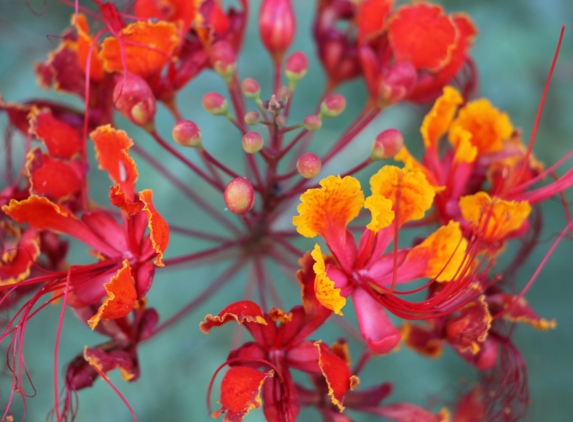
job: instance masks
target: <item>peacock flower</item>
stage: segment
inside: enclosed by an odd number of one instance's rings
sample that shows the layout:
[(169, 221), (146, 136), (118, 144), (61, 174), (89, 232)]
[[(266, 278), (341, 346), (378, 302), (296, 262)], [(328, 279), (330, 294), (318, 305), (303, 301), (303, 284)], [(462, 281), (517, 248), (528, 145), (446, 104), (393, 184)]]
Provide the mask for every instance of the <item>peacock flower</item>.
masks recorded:
[[(314, 288), (317, 300), (324, 306), (340, 315), (347, 298), (352, 296), (361, 333), (371, 349), (379, 353), (387, 353), (400, 342), (400, 334), (391, 322), (384, 308), (401, 315), (406, 314), (407, 302), (393, 301), (393, 293), (396, 285), (422, 278), (429, 278), (436, 282), (446, 282), (467, 286), (466, 274), (470, 268), (466, 241), (463, 236), (459, 223), (453, 221), (439, 229), (413, 248), (396, 248), (388, 254), (386, 250), (392, 241), (396, 243), (399, 230), (405, 223), (422, 219), (433, 202), (435, 191), (425, 177), (423, 172), (414, 169), (385, 166), (369, 179), (373, 195), (365, 199), (358, 181), (352, 177), (329, 176), (320, 182), (320, 188), (308, 190), (301, 195), (301, 203), (297, 209), (299, 214), (292, 219), (299, 233), (306, 237), (322, 236), (333, 257), (324, 256), (319, 245), (315, 245), (312, 255), (315, 275)], [(347, 227), (358, 215), (363, 206), (371, 212), (371, 218), (357, 244)], [(463, 287), (456, 291), (461, 294)], [(425, 313), (422, 308), (417, 313)]]

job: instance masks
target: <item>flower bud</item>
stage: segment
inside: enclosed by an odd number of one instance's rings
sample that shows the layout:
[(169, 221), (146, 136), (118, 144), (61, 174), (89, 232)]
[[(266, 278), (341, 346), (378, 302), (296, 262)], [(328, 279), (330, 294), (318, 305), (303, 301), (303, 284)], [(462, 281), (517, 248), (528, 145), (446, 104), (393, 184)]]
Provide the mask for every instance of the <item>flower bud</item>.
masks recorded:
[(284, 115), (279, 115), (275, 118), (275, 122), (278, 127), (281, 128), (285, 127), (287, 123), (287, 117)]
[(308, 179), (316, 177), (319, 173), (321, 169), (321, 161), (319, 157), (315, 154), (308, 152), (301, 155), (297, 162), (297, 170), (304, 178)]
[(264, 144), (264, 141), (261, 135), (258, 132), (252, 131), (246, 133), (242, 138), (242, 144), (243, 148), (247, 153), (252, 154), (256, 153), (261, 150)]
[(227, 101), (220, 93), (211, 92), (204, 95), (202, 101), (203, 107), (210, 113), (214, 115), (226, 115), (228, 107)]
[(276, 96), (279, 101), (285, 101), (289, 98), (291, 93), (290, 89), (286, 86), (283, 86), (279, 87), (276, 93)]
[(382, 81), (379, 88), (379, 106), (383, 106), (396, 103), (404, 99), (415, 86), (417, 79), (417, 75), (416, 70), (411, 63), (403, 62), (395, 64), (391, 69), (385, 72), (385, 77)]
[(255, 111), (250, 111), (246, 113), (245, 112), (244, 119), (245, 123), (249, 125), (254, 125), (258, 123), (259, 119), (259, 113)]
[(252, 207), (254, 203), (254, 188), (247, 178), (239, 177), (232, 180), (227, 186), (224, 191), (224, 200), (227, 207), (233, 213), (241, 215), (247, 213)]
[(288, 57), (286, 61), (285, 70), (285, 74), (291, 88), (306, 75), (308, 68), (308, 58), (304, 53), (300, 52), (295, 52)]
[(344, 96), (340, 94), (331, 94), (326, 97), (321, 104), (321, 108), (319, 117), (336, 117), (341, 114), (344, 110), (346, 106), (346, 101)]
[(372, 153), (370, 158), (373, 160), (377, 160), (393, 158), (402, 149), (404, 142), (401, 132), (396, 129), (387, 129), (377, 135), (372, 148)]
[(211, 46), (210, 53), (210, 58), (213, 68), (227, 83), (231, 81), (236, 69), (236, 55), (232, 46), (226, 41), (218, 41)]
[(259, 21), (259, 30), (262, 42), (271, 55), (276, 64), (280, 63), (283, 59), (285, 53), (292, 42), (295, 34), (296, 24), (294, 12), (292, 7), (291, 0), (263, 0), (260, 10)]
[(321, 128), (322, 124), (322, 121), (320, 117), (316, 115), (309, 115), (304, 118), (304, 126), (306, 130), (311, 131), (315, 131)]
[(145, 80), (139, 76), (127, 73), (117, 79), (113, 93), (113, 98), (114, 104), (118, 111), (131, 122), (139, 126), (145, 126), (153, 122), (154, 117), (156, 110), (156, 99), (151, 89)]
[(243, 93), (246, 97), (255, 99), (259, 97), (260, 91), (260, 86), (258, 82), (254, 79), (252, 78), (246, 78), (242, 81), (241, 88)]
[(172, 136), (175, 142), (181, 146), (190, 147), (197, 147), (201, 145), (202, 134), (198, 127), (194, 122), (186, 120), (181, 120), (174, 125), (172, 131)]

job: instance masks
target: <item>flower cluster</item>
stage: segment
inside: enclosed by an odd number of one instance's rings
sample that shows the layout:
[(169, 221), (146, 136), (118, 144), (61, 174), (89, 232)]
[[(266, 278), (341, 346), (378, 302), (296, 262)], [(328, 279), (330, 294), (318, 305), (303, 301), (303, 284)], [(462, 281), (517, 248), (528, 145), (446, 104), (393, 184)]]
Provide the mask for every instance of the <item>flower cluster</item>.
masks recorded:
[[(478, 94), (478, 72), (470, 53), (479, 31), (468, 14), (447, 13), (441, 6), (421, 1), (399, 6), (392, 0), (317, 0), (312, 34), (324, 73), (324, 92), (314, 108), (300, 105), (307, 115), (296, 122), (291, 115), (299, 95), (311, 101), (298, 87), (310, 67), (306, 53), (289, 51), (298, 28), (293, 0), (263, 0), (257, 11), (260, 39), (274, 67), (270, 89), (251, 77), (239, 79), (239, 60), (252, 4), (244, 0), (229, 8), (220, 0), (135, 0), (123, 9), (111, 2), (93, 0), (93, 11), (78, 2), (56, 48), (35, 69), (39, 85), (76, 98), (83, 108), (35, 98), (17, 102), (0, 98), (0, 112), (7, 116), (5, 172), (0, 198), (0, 306), (7, 315), (0, 328), (0, 341), (5, 347), (10, 392), (4, 392), (3, 420), (24, 419), (30, 401), (33, 364), (23, 358), (27, 324), (51, 304), (61, 306), (54, 353), (54, 405), (50, 414), (56, 421), (72, 421), (78, 414), (78, 392), (103, 379), (124, 400), (135, 421), (136, 413), (107, 374), (117, 369), (126, 382), (147, 382), (137, 348), (194, 312), (206, 299), (217, 299), (219, 314), (205, 316), (199, 327), (204, 334), (231, 321), (245, 328), (253, 339), (244, 343), (238, 327), (226, 360), (216, 369), (210, 384), (187, 374), (196, 394), (206, 392), (210, 415), (231, 422), (242, 421), (250, 411), (261, 407), (267, 421), (293, 421), (310, 407), (326, 421), (352, 421), (345, 409), (397, 421), (517, 421), (525, 414), (529, 400), (526, 364), (511, 336), (520, 322), (545, 331), (557, 323), (539, 316), (523, 297), (538, 273), (519, 289), (513, 279), (538, 242), (543, 218), (540, 203), (561, 196), (568, 216), (564, 193), (573, 186), (573, 169), (555, 173), (568, 157), (547, 168), (538, 161), (509, 116)], [(428, 358), (438, 358), (447, 345), (476, 371), (475, 381), (455, 398), (441, 398), (426, 406), (389, 399), (393, 386), (381, 375), (367, 377), (364, 370), (374, 357), (397, 352), (402, 345)], [(215, 155), (217, 140), (202, 137), (200, 116), (184, 119), (179, 105), (189, 94), (180, 92), (202, 72), (214, 72), (227, 90), (204, 94), (203, 109), (233, 127), (224, 141), (243, 148), (230, 159)], [(408, 102), (426, 109), (420, 128), (421, 140), (406, 140), (398, 129), (379, 130), (368, 156), (353, 167), (336, 158), (361, 142), (358, 135), (389, 107)], [(154, 280), (175, 267), (189, 272), (206, 263), (213, 265), (213, 279), (196, 279), (200, 292), (177, 291), (189, 302), (163, 321), (148, 292), (172, 287)], [(315, 147), (314, 134), (347, 109), (346, 98), (336, 90), (351, 79), (362, 79), (368, 94), (363, 104), (347, 104), (358, 117), (336, 138)], [(149, 189), (137, 190), (138, 169), (163, 180), (193, 205), (184, 227), (177, 224), (170, 210)], [(65, 365), (63, 385), (60, 389), (59, 339), (72, 337), (62, 324), (69, 313), (103, 338), (97, 345), (76, 345), (79, 354)], [(95, 202), (100, 185), (91, 183), (90, 158), (94, 153), (99, 168), (110, 176), (109, 205)], [(241, 278), (246, 290), (241, 300), (229, 300), (229, 281)], [(162, 108), (170, 115), (171, 137), (166, 137), (156, 112)], [(211, 410), (211, 394), (220, 370), (220, 410)], [(283, 307), (283, 291), (300, 291), (300, 301)], [(118, 127), (126, 120), (140, 130), (137, 139)], [(572, 223), (554, 230), (558, 235), (547, 256), (571, 228)], [(169, 247), (170, 237), (182, 238), (190, 248)], [(515, 245), (521, 246), (512, 262), (503, 256)], [(197, 216), (212, 219), (217, 231), (201, 223)], [(351, 363), (350, 348), (361, 351), (356, 365)], [(188, 325), (189, 336), (200, 335), (195, 322)], [(280, 275), (297, 286), (279, 286)], [(13, 401), (18, 394), (23, 404), (22, 415)], [(176, 167), (193, 173), (195, 184)], [(18, 151), (24, 151), (21, 166), (17, 168)], [(333, 332), (338, 339), (330, 344), (325, 341)], [(84, 249), (88, 258), (75, 261)]]

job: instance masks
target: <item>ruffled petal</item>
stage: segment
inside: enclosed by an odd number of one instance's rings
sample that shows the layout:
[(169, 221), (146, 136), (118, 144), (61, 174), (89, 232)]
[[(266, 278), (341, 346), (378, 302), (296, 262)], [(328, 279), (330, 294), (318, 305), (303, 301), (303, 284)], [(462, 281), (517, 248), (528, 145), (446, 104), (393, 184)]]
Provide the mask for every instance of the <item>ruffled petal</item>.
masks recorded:
[(456, 112), (458, 107), (463, 103), (463, 99), (459, 92), (454, 87), (446, 86), (443, 90), (443, 94), (435, 102), (432, 108), (425, 117), (420, 130), (422, 135), (425, 148), (436, 148), (440, 137), (444, 135), (448, 129)]
[(417, 69), (422, 70), (437, 71), (446, 65), (450, 59), (458, 36), (455, 25), (449, 17), (445, 15), (441, 7), (424, 3), (401, 7), (391, 18), (388, 27), (389, 39), (394, 55), (394, 61), (399, 62), (409, 62)]
[(461, 213), (464, 218), (469, 222), (473, 230), (478, 233), (484, 242), (491, 242), (504, 239), (508, 235), (521, 228), (531, 212), (531, 207), (527, 201), (515, 202), (517, 201), (508, 201), (498, 198), (492, 198), (485, 192), (479, 192), (475, 194), (462, 197), (459, 202)]
[(137, 22), (129, 25), (122, 30), (120, 39), (113, 37), (106, 38), (102, 44), (100, 57), (107, 72), (128, 72), (139, 76), (145, 79), (159, 72), (172, 58), (172, 54), (179, 41), (175, 25), (167, 22)]
[(204, 321), (200, 323), (200, 330), (206, 334), (214, 327), (218, 327), (230, 321), (234, 321), (240, 324), (247, 323), (253, 323), (267, 325), (267, 322), (265, 321), (264, 314), (260, 307), (256, 303), (246, 300), (237, 302), (231, 304), (221, 311), (218, 315), (214, 316), (210, 314), (206, 316)]
[(340, 295), (341, 289), (335, 288), (334, 280), (333, 282), (326, 273), (326, 269), (324, 259), (319, 245), (315, 245), (314, 249), (311, 254), (315, 261), (313, 268), (315, 275), (314, 290), (318, 301), (325, 307), (333, 311), (339, 315), (343, 315), (341, 309), (346, 305), (346, 299)]
[(299, 215), (293, 218), (293, 223), (300, 234), (306, 237), (315, 237), (317, 234), (327, 238), (332, 231), (339, 235), (344, 235), (347, 224), (357, 216), (364, 203), (364, 197), (358, 180), (350, 176), (343, 177), (337, 176), (329, 176), (320, 181), (321, 188), (307, 190), (301, 197), (301, 203), (297, 208)]
[(166, 221), (156, 210), (152, 202), (152, 191), (148, 189), (140, 192), (139, 194), (139, 198), (144, 204), (143, 211), (147, 212), (148, 220), (148, 224), (152, 245), (154, 249), (158, 254), (154, 262), (157, 266), (164, 266), (162, 259), (164, 253), (169, 243), (169, 227)]
[(464, 107), (460, 109), (457, 117), (452, 123), (449, 139), (453, 146), (457, 146), (457, 142), (455, 129), (459, 128), (471, 133), (471, 142), (478, 150), (479, 154), (500, 151), (503, 147), (504, 141), (509, 139), (513, 131), (513, 127), (507, 114), (501, 112), (497, 109), (486, 99), (479, 99), (469, 103)]
[(383, 166), (376, 174), (371, 177), (370, 182), (372, 193), (370, 203), (377, 203), (376, 196), (381, 196), (391, 200), (393, 204), (393, 211), (398, 213), (397, 220), (399, 226), (408, 221), (422, 219), (425, 213), (432, 205), (435, 194), (434, 190), (421, 171), (409, 169), (403, 169), (393, 166)]
[(131, 267), (128, 260), (124, 260), (122, 267), (118, 271), (116, 275), (112, 277), (109, 283), (103, 284), (107, 293), (107, 297), (99, 308), (97, 313), (87, 321), (93, 331), (101, 319), (115, 319), (127, 316), (133, 309), (136, 303), (137, 295), (133, 278), (131, 274)]
[(221, 385), (221, 401), (222, 408), (211, 415), (216, 418), (225, 412), (224, 422), (240, 422), (248, 414), (250, 410), (260, 408), (262, 403), (260, 393), (262, 387), (265, 380), (274, 375), (274, 371), (265, 372), (252, 368), (240, 366), (234, 366), (229, 369), (223, 378)]
[(318, 341), (314, 343), (319, 352), (319, 365), (328, 387), (328, 393), (333, 404), (337, 407), (340, 412), (344, 412), (343, 400), (346, 392), (357, 387), (359, 383), (358, 377), (352, 375), (347, 363), (341, 358), (335, 354), (322, 341)]

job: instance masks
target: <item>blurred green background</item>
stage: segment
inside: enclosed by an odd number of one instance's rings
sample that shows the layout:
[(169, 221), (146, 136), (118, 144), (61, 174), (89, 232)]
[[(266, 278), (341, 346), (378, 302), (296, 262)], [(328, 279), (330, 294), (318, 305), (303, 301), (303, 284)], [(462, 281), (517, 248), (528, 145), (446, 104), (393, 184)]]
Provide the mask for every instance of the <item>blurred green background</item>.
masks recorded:
[[(573, 2), (566, 0), (446, 0), (439, 2), (449, 11), (467, 11), (481, 31), (472, 52), (481, 75), (481, 94), (509, 114), (514, 125), (523, 129), (524, 139), (528, 139), (561, 26), (573, 22)], [(206, 313), (217, 313), (225, 304), (241, 298), (249, 270), (238, 272), (230, 284), (172, 329), (140, 347), (141, 380), (133, 384), (124, 383), (116, 373), (111, 378), (131, 403), (140, 421), (209, 421), (205, 405), (205, 389), (215, 368), (226, 359), (233, 327), (227, 326), (204, 336), (197, 325)], [(528, 365), (532, 403), (526, 421), (568, 421), (573, 413), (573, 277), (571, 240), (564, 240), (526, 297), (540, 315), (557, 321), (557, 329), (543, 333), (526, 326), (519, 326), (514, 339)], [(58, 42), (47, 34), (57, 35), (68, 25), (73, 9), (53, 0), (1, 0), (0, 5), (0, 92), (7, 101), (20, 101), (35, 97), (58, 99), (80, 107), (79, 100), (43, 91), (35, 85), (33, 63), (43, 60)], [(440, 360), (429, 361), (406, 349), (371, 362), (361, 378), (363, 387), (389, 380), (396, 385), (390, 401), (408, 401), (427, 406), (444, 397), (453, 398), (464, 378), (471, 379), (475, 372), (448, 350)], [(547, 164), (553, 163), (573, 147), (573, 28), (567, 30), (534, 149), (538, 158)], [(240, 171), (240, 137), (230, 124), (208, 115), (201, 107), (201, 96), (208, 91), (226, 92), (221, 79), (206, 71), (186, 87), (178, 97), (183, 114), (200, 125), (207, 150), (232, 167)], [(28, 421), (44, 420), (53, 403), (53, 351), (59, 306), (46, 308), (42, 317), (30, 322), (26, 337), (25, 354), (38, 394), (28, 400)], [(192, 267), (159, 272), (148, 300), (165, 320), (225, 268), (197, 264)], [(397, 127), (404, 132), (408, 146), (420, 143), (419, 126), (426, 108), (401, 105), (388, 110), (364, 131), (354, 147), (324, 169), (323, 174), (343, 172), (367, 156), (373, 137), (384, 128)], [(323, 73), (315, 57), (310, 31), (315, 2), (294, 0), (299, 23), (294, 49), (308, 53), (312, 67), (295, 94), (291, 123), (311, 112), (323, 89)], [(158, 210), (178, 225), (221, 232), (220, 228), (138, 160), (140, 174), (138, 189), (152, 188)], [(91, 389), (80, 392), (79, 421), (127, 421), (131, 419), (125, 407), (106, 384), (100, 381)], [(262, 83), (264, 96), (270, 95), (271, 62), (259, 43), (256, 23), (259, 1), (252, 2), (250, 25), (239, 61), (239, 77), (254, 77)], [(366, 96), (362, 82), (356, 82), (343, 86), (340, 92), (347, 96), (349, 107), (340, 118), (325, 122), (310, 148), (321, 152), (355, 116)], [(556, 200), (544, 204), (545, 230), (534, 255), (519, 274), (518, 284), (524, 286), (557, 233), (566, 225), (562, 209)], [(105, 340), (91, 332), (68, 312), (61, 341), (60, 361), (62, 365), (88, 345), (95, 345)], [(176, 162), (167, 164), (218, 209), (225, 209), (222, 199)], [(94, 200), (107, 205), (108, 177), (92, 165), (91, 193)], [(298, 292), (279, 270), (272, 274), (287, 309), (297, 303)], [(120, 124), (136, 142), (166, 160), (146, 134), (120, 119)], [(174, 235), (168, 256), (200, 250), (201, 245)], [(158, 131), (168, 138), (173, 121), (162, 109), (158, 115)], [(331, 342), (341, 334), (332, 325), (314, 336)], [(78, 262), (88, 262), (81, 245), (71, 252)], [(246, 420), (263, 421), (261, 411), (253, 411)], [(6, 401), (9, 388), (4, 381), (0, 395), (2, 403)], [(306, 411), (300, 420), (315, 420), (318, 414)], [(360, 173), (364, 181), (376, 170), (370, 168)], [(13, 405), (17, 421), (22, 415), (21, 405)], [(288, 215), (277, 223), (287, 228), (291, 223)], [(375, 420), (354, 413), (357, 421)], [(300, 242), (301, 247), (310, 248), (310, 242)], [(344, 313), (352, 320), (352, 310)], [(187, 156), (194, 157), (193, 151), (186, 151)], [(358, 359), (356, 347), (352, 358)]]

